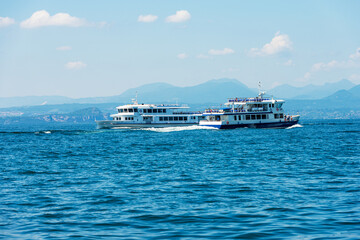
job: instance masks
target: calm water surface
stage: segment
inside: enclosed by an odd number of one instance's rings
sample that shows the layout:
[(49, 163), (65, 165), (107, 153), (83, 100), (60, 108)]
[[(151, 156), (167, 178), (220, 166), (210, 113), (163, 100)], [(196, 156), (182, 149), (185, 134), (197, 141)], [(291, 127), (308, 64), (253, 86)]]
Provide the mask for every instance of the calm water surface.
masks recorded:
[(200, 129), (196, 127), (138, 130), (96, 130), (94, 125), (80, 125), (0, 126), (0, 238), (9, 239), (230, 239), (360, 239), (360, 120), (338, 120), (314, 121), (308, 120), (301, 123), (302, 127), (287, 129), (247, 129), (225, 130)]

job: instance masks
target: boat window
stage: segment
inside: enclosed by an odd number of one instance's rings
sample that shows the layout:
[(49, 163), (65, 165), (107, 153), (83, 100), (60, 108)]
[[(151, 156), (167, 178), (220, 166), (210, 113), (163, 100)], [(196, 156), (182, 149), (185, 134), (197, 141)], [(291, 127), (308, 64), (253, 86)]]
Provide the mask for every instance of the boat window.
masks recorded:
[(129, 110), (127, 109), (122, 109), (125, 111), (123, 112), (127, 112)]
[(157, 113), (158, 112), (157, 109), (153, 109), (153, 113)]
[(266, 114), (263, 114), (262, 117), (262, 119), (266, 119)]
[(178, 117), (174, 117), (174, 121), (178, 121), (179, 120)]
[(154, 109), (148, 109), (148, 113), (152, 113), (153, 111), (152, 110)]
[(283, 114), (282, 113), (278, 115), (280, 116), (278, 117), (283, 118)]
[(147, 109), (143, 109), (143, 112), (146, 113), (147, 113)]
[(277, 119), (279, 118), (279, 115), (278, 114), (274, 114), (274, 118)]
[(250, 115), (246, 115), (246, 120), (250, 120)]
[(183, 121), (183, 117), (179, 117), (179, 121)]
[(184, 121), (187, 121), (187, 117), (184, 117)]
[(234, 118), (235, 122), (237, 120), (237, 116), (235, 114)]
[(173, 117), (169, 117), (169, 121), (173, 121), (175, 119)]
[(168, 121), (169, 120), (168, 117), (164, 117), (164, 121)]
[(256, 118), (256, 116), (255, 115), (251, 115), (251, 120), (255, 120)]
[(163, 121), (163, 117), (159, 117), (159, 121)]
[(261, 119), (261, 115), (256, 115), (257, 119)]
[(166, 113), (166, 109), (163, 109), (163, 113)]
[(129, 112), (133, 112), (133, 109), (128, 109)]
[(162, 109), (158, 109), (158, 113), (162, 113)]
[(134, 108), (134, 112), (138, 112), (138, 109), (136, 108)]

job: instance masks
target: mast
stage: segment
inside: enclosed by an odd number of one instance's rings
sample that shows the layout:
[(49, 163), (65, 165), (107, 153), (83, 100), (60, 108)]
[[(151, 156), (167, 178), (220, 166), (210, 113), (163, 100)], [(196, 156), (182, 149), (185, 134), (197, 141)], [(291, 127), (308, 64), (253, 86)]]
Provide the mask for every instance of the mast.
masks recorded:
[(261, 88), (261, 81), (259, 81), (258, 84), (258, 88), (259, 94), (258, 92), (258, 97), (261, 99), (265, 93), (265, 91), (262, 91)]
[(138, 105), (138, 93), (136, 90), (136, 94), (134, 99), (132, 99), (133, 104)]

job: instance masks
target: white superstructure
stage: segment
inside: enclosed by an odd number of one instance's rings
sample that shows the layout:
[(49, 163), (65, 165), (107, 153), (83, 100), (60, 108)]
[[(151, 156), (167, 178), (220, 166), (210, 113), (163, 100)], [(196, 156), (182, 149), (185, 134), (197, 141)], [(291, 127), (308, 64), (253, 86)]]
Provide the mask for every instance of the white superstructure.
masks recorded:
[(107, 128), (130, 127), (160, 127), (192, 125), (196, 125), (200, 122), (198, 121), (203, 118), (201, 112), (187, 112), (188, 106), (175, 104), (139, 104), (135, 99), (132, 104), (123, 105), (117, 107), (117, 113), (111, 115), (112, 120), (96, 121), (98, 128)]
[(284, 113), (283, 108), (284, 100), (276, 100), (272, 98), (264, 98), (264, 92), (260, 92), (258, 96), (254, 98), (231, 98), (224, 105), (226, 106), (222, 109), (207, 109), (203, 114), (206, 119), (199, 122), (199, 126), (209, 126), (221, 129), (227, 129), (244, 127), (259, 128), (282, 128), (291, 126), (299, 122), (300, 115), (295, 115), (291, 116)]

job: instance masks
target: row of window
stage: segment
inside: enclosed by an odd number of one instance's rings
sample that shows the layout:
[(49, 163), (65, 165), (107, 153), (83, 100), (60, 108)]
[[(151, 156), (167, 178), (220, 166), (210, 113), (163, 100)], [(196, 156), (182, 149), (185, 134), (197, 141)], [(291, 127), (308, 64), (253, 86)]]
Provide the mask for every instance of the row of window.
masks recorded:
[(130, 112), (130, 113), (134, 112), (138, 112), (138, 109), (136, 108), (131, 108), (127, 109), (118, 109), (118, 112), (121, 113), (126, 112), (124, 113)]
[(143, 109), (143, 112), (146, 113), (166, 113), (166, 109)]
[[(253, 104), (252, 103), (253, 107), (259, 108), (264, 107), (267, 105), (265, 104)], [(268, 107), (273, 108), (275, 107), (275, 104), (268, 104)], [(276, 104), (277, 107), (281, 107), (283, 105), (281, 104)]]
[(274, 118), (277, 119), (279, 119), (280, 117), (280, 119), (284, 117), (282, 113), (280, 114), (274, 114)]
[[(124, 117), (124, 120), (129, 121), (134, 120), (134, 117)], [(115, 117), (114, 120), (121, 120), (121, 117)]]
[(159, 121), (187, 121), (187, 117), (159, 117)]
[[(267, 119), (270, 117), (266, 114), (259, 114), (255, 115), (255, 114), (253, 115), (243, 115), (243, 120), (260, 120)], [(282, 113), (280, 114), (274, 114), (274, 118), (276, 119), (280, 119), (283, 118), (283, 114)], [(234, 118), (235, 122), (237, 120), (241, 120), (241, 116), (236, 116), (235, 114)]]
[[(256, 115), (245, 115), (245, 119), (243, 120), (255, 120), (268, 119), (268, 115), (264, 114), (260, 114)], [(238, 116), (239, 118), (240, 121), (240, 116)]]

